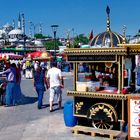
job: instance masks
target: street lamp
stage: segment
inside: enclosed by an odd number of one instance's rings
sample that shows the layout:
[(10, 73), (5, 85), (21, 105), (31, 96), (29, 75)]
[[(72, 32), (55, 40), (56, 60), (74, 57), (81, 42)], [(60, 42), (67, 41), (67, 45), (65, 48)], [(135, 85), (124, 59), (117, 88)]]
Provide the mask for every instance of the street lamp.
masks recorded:
[(51, 25), (52, 30), (54, 35), (54, 61), (56, 61), (56, 36), (57, 28), (60, 26), (56, 25)]

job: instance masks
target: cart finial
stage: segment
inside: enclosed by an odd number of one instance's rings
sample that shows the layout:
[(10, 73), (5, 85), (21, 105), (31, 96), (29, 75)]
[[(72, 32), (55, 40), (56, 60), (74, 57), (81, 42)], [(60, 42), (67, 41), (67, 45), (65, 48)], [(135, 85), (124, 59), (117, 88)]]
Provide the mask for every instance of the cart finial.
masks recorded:
[(107, 31), (110, 31), (110, 19), (109, 15), (110, 13), (110, 9), (108, 5), (106, 9), (107, 17)]
[(109, 6), (107, 6), (106, 11), (106, 12), (109, 16), (110, 13), (110, 9)]

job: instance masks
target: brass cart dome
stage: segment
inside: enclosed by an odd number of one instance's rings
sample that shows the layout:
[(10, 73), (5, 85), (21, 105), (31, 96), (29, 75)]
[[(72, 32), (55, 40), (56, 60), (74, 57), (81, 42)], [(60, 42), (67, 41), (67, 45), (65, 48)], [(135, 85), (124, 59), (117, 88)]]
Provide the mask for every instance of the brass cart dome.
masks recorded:
[(95, 38), (94, 37), (91, 43), (91, 46), (106, 47), (117, 47), (117, 44), (119, 44), (123, 43), (123, 39), (124, 40), (122, 35), (120, 35), (115, 32), (109, 31), (108, 31), (98, 34)]
[(115, 32), (112, 32), (110, 28), (110, 19), (109, 15), (110, 11), (109, 7), (107, 6), (106, 10), (107, 14), (107, 28), (105, 32), (101, 33), (96, 36), (91, 40), (90, 45), (94, 47), (118, 47), (117, 44), (125, 43), (126, 42), (126, 38), (123, 36)]

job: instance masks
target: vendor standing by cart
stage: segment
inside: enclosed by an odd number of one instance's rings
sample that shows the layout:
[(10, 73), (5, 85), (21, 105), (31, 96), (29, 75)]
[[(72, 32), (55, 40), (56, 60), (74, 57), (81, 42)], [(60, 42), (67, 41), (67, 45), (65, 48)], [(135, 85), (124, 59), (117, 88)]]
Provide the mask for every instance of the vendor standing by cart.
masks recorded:
[(6, 97), (6, 106), (10, 106), (15, 105), (15, 95), (16, 97), (15, 93), (16, 79), (16, 64), (14, 63), (10, 64), (10, 62), (8, 66), (7, 65), (7, 70), (6, 70), (2, 72), (0, 72), (0, 74), (6, 74), (7, 79), (6, 94), (5, 99)]

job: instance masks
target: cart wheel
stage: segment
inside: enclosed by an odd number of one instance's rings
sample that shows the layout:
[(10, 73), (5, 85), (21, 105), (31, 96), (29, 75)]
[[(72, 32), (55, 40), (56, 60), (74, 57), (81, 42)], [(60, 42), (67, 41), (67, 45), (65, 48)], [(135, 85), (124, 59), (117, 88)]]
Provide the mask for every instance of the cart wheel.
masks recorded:
[(114, 107), (109, 104), (105, 103), (97, 103), (95, 104), (91, 107), (90, 108), (88, 111), (87, 116), (88, 119), (92, 120), (92, 125), (94, 128), (107, 129), (112, 129), (114, 125), (115, 121), (116, 123), (118, 119), (117, 114), (114, 108)]
[(106, 122), (102, 120), (92, 120), (92, 125), (94, 128), (105, 129), (112, 129), (113, 127), (113, 122)]

